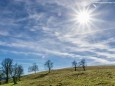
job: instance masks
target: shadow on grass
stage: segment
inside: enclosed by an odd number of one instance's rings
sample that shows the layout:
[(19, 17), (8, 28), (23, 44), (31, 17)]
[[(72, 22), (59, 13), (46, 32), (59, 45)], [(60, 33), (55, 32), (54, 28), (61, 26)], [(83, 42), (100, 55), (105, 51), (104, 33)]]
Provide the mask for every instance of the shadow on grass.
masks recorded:
[(34, 78), (33, 79), (43, 78), (44, 77), (48, 75), (48, 73), (44, 74), (41, 74)]
[(83, 76), (87, 74), (81, 72), (81, 73), (72, 74), (72, 76), (78, 76), (76, 77), (80, 76)]
[(109, 82), (100, 82), (95, 85), (96, 86), (113, 86), (115, 85)]

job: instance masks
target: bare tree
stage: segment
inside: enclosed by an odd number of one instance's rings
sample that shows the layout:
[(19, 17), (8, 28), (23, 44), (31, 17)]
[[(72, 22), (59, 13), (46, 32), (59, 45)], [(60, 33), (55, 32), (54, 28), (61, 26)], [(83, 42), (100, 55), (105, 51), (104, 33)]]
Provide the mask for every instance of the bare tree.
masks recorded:
[(81, 65), (84, 71), (86, 70), (86, 60), (84, 59), (83, 58), (80, 62), (80, 67)]
[(6, 58), (2, 61), (1, 66), (2, 64), (2, 69), (6, 77), (6, 82), (7, 84), (11, 73), (13, 60), (9, 58)]
[(48, 68), (50, 74), (52, 67), (53, 69), (53, 62), (52, 62), (49, 60), (47, 60), (44, 65), (45, 65), (46, 68)]
[(75, 69), (76, 72), (77, 66), (77, 62), (74, 60), (72, 63), (72, 65)]
[(18, 68), (18, 64), (16, 64), (12, 66), (12, 70), (11, 75), (13, 79), (14, 84), (17, 84), (17, 80)]
[(0, 69), (0, 86), (2, 83), (2, 79), (4, 76), (4, 74), (1, 68)]
[(39, 69), (38, 70), (38, 65), (35, 63), (27, 69), (29, 70), (27, 71), (31, 72), (35, 72), (36, 73)]
[(28, 72), (31, 72), (31, 66), (28, 67)]
[(24, 70), (22, 65), (18, 65), (17, 68), (17, 75), (19, 82), (22, 74), (23, 74)]

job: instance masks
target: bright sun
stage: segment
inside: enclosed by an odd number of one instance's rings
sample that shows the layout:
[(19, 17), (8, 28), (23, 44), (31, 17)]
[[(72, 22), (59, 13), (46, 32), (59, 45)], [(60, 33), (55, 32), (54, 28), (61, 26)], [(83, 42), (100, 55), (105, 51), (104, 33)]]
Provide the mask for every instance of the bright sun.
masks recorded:
[(88, 34), (94, 32), (92, 31), (96, 32), (94, 30), (98, 28), (97, 25), (96, 27), (97, 22), (101, 22), (101, 20), (97, 18), (100, 14), (100, 13), (95, 11), (97, 10), (89, 7), (82, 7), (84, 8), (80, 7), (75, 7), (77, 8), (72, 8), (73, 13), (70, 13), (70, 20), (68, 21), (72, 22), (72, 27), (71, 27), (73, 32), (74, 29), (75, 31), (75, 36), (77, 33), (77, 35), (81, 34), (80, 35), (84, 34)]
[(100, 20), (96, 18), (100, 13), (98, 12), (95, 11), (97, 10), (88, 7), (86, 8), (87, 7), (83, 8), (80, 7), (76, 8), (72, 8), (73, 13), (70, 14), (71, 18), (70, 16), (71, 19), (69, 20), (73, 23), (72, 30), (75, 30), (75, 34), (87, 34), (92, 33), (96, 28), (97, 30), (96, 22), (100, 22)]
[(91, 13), (89, 11), (85, 10), (81, 10), (81, 11), (77, 13), (76, 18), (77, 22), (84, 25), (85, 24), (87, 24), (91, 22), (92, 16), (91, 18)]

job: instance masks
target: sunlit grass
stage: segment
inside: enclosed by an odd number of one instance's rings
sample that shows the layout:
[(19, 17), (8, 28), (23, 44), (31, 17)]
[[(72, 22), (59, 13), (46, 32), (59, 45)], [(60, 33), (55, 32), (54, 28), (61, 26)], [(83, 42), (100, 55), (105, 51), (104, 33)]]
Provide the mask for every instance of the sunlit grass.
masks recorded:
[(87, 71), (80, 71), (80, 70), (76, 72), (77, 71), (73, 71), (75, 70), (70, 68), (65, 69), (57, 70), (52, 71), (50, 74), (47, 74), (47, 72), (43, 72), (39, 73), (26, 76), (25, 76), (21, 79), (23, 80), (17, 83), (19, 84), (13, 85), (13, 83), (2, 85), (3, 86), (51, 86), (49, 85), (54, 86), (114, 86), (115, 84), (115, 67), (113, 66), (104, 66), (106, 67), (102, 66), (104, 67), (89, 67), (88, 66)]

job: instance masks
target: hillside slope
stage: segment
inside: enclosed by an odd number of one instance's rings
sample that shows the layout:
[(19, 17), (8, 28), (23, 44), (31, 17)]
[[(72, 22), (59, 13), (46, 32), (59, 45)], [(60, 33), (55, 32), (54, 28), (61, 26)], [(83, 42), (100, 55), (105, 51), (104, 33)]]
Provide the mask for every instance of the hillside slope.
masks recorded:
[(115, 86), (115, 66), (100, 66), (98, 67), (87, 67), (87, 70), (85, 71), (81, 71), (81, 69), (77, 70), (79, 71), (74, 71), (74, 69), (73, 68), (69, 68), (57, 70), (53, 70), (49, 75), (47, 72), (42, 72), (35, 74), (28, 75), (23, 77), (20, 82), (17, 83), (19, 84), (13, 85), (13, 83), (2, 85), (3, 86)]

